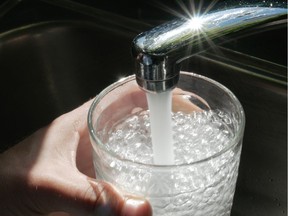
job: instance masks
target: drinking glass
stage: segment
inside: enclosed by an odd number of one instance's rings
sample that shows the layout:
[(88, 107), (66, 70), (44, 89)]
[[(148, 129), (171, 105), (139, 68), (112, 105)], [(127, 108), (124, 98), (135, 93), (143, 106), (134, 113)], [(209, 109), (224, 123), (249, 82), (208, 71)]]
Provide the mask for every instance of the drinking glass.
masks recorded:
[[(149, 125), (149, 112), (145, 92), (139, 88), (135, 80), (135, 76), (130, 76), (116, 82), (104, 89), (95, 99), (90, 108), (88, 116), (88, 123), (90, 138), (93, 148), (93, 161), (97, 178), (111, 183), (124, 193), (139, 195), (148, 199), (153, 209), (153, 215), (178, 216), (186, 215), (201, 216), (226, 216), (230, 215), (237, 178), (245, 123), (245, 117), (243, 109), (239, 101), (231, 91), (221, 84), (209, 78), (189, 72), (181, 72), (177, 86), (172, 92), (173, 122), (173, 138), (178, 141), (174, 145), (175, 165), (158, 165), (153, 163), (153, 156)], [(110, 145), (112, 135), (114, 144)]]

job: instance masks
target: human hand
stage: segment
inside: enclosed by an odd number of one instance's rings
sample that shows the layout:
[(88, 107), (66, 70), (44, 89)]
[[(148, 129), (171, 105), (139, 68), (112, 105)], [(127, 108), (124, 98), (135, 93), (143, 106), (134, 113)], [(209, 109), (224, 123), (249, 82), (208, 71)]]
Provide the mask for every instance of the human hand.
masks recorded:
[(15, 146), (0, 155), (0, 209), (1, 215), (8, 216), (22, 215), (27, 216), (36, 216), (45, 215), (55, 212), (53, 216), (60, 215), (64, 215), (59, 212), (66, 212), (74, 216), (99, 215), (104, 216), (109, 215), (144, 216), (148, 216), (152, 215), (151, 207), (147, 201), (139, 197), (130, 197), (120, 193), (111, 185), (105, 182), (95, 179), (92, 161), (92, 151), (87, 128), (87, 113), (92, 101), (89, 101), (78, 108), (55, 119), (52, 123), (36, 132)]

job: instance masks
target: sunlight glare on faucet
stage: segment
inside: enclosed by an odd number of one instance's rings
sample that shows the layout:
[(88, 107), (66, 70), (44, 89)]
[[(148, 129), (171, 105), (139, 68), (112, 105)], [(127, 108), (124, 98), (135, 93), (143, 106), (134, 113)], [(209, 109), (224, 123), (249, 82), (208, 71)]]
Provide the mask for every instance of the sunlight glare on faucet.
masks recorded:
[(203, 21), (205, 21), (200, 17), (192, 17), (189, 21), (190, 28), (193, 30), (201, 30), (203, 25)]

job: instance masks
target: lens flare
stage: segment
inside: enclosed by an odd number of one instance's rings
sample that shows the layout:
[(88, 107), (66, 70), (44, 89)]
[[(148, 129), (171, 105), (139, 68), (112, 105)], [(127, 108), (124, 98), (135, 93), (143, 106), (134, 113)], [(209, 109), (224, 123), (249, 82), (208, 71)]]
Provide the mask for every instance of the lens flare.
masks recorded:
[(193, 17), (189, 20), (189, 24), (192, 30), (197, 30), (197, 31), (202, 29), (203, 23), (203, 19), (200, 17)]
[[(157, 7), (169, 13), (174, 16), (188, 21), (187, 23), (189, 26), (189, 31), (192, 31), (194, 40), (197, 40), (197, 46), (201, 48), (204, 42), (208, 43), (211, 49), (218, 53), (219, 51), (217, 47), (212, 40), (209, 35), (205, 33), (206, 20), (204, 18), (207, 14), (217, 8), (217, 4), (219, 0), (212, 0), (208, 2), (203, 0), (196, 1), (192, 0), (183, 1), (179, 0), (175, 0), (179, 7), (177, 8), (172, 8), (166, 5), (160, 3), (156, 3)], [(191, 53), (194, 48), (194, 44), (191, 44), (191, 46), (187, 48), (187, 57), (190, 51)], [(185, 27), (186, 29), (186, 24)]]

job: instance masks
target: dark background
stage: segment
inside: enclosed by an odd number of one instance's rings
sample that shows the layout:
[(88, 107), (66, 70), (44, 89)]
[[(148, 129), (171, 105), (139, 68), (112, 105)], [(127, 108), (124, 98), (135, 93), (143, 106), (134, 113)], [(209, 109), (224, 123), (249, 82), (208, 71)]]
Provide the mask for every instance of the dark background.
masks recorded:
[[(211, 1), (174, 1), (170, 0), (154, 1), (82, 0), (11, 0), (5, 1), (1, 0), (0, 5), (0, 72), (2, 76), (0, 80), (1, 118), (3, 128), (1, 132), (1, 152), (15, 144), (39, 128), (46, 125), (58, 116), (75, 108), (97, 94), (104, 88), (119, 78), (134, 73), (134, 61), (130, 52), (131, 42), (136, 35), (156, 25), (177, 17), (175, 13), (185, 14), (181, 5), (191, 9), (191, 2), (196, 2), (196, 8), (201, 7), (202, 12), (209, 8)], [(244, 108), (247, 119), (239, 175), (232, 212), (232, 216), (280, 216), (287, 215), (287, 26), (281, 27), (261, 32), (224, 44), (223, 56), (210, 50), (202, 54), (190, 58), (183, 62), (183, 70), (192, 71), (212, 78), (225, 85), (238, 97)], [(217, 1), (212, 10), (252, 5), (271, 6), (287, 5), (284, 1), (239, 1)]]

